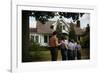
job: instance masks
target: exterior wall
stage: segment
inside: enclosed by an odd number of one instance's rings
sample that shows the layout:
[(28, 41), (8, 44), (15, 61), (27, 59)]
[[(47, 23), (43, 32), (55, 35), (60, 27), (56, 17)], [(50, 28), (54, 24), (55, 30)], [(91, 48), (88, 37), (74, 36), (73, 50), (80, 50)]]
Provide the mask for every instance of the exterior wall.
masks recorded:
[[(48, 46), (49, 36), (50, 35), (46, 35), (40, 34), (40, 42), (41, 40), (40, 45), (43, 46)], [(47, 36), (47, 43), (44, 42), (44, 36)]]
[(48, 46), (49, 39), (49, 35), (45, 35), (47, 36), (47, 43), (44, 42), (44, 35), (42, 34), (31, 33), (29, 37), (30, 37), (31, 40), (33, 35), (34, 37), (34, 39), (32, 40), (36, 41), (36, 36), (38, 36), (38, 42), (36, 43), (39, 43), (41, 47), (42, 46)]
[[(40, 36), (38, 34), (34, 33), (35, 34), (31, 33), (29, 37), (30, 37), (31, 40), (33, 38), (34, 41), (36, 41), (36, 36)], [(33, 35), (34, 37), (35, 38), (32, 37)]]

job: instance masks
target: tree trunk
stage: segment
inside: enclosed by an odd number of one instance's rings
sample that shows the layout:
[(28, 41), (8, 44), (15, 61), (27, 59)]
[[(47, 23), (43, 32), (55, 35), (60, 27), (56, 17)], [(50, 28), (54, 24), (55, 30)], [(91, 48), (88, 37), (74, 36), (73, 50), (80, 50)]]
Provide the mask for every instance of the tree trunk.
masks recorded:
[(29, 14), (28, 13), (30, 12), (26, 11), (22, 11), (22, 62), (27, 62), (29, 59), (29, 50), (28, 52), (29, 46)]

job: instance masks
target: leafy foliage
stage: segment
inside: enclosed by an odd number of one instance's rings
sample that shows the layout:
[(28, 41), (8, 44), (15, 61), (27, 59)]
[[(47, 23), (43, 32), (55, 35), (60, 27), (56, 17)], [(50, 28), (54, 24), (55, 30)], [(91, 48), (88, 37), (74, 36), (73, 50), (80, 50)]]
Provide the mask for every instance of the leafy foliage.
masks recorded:
[(77, 13), (65, 12), (59, 12), (60, 15), (65, 17), (66, 18), (71, 18), (71, 16), (74, 21), (75, 21), (79, 19), (79, 15), (80, 16), (82, 17), (84, 13)]
[(55, 15), (56, 17), (56, 13), (59, 13), (57, 14), (61, 17), (64, 16), (66, 18), (71, 18), (72, 16), (73, 21), (75, 21), (79, 19), (79, 15), (81, 17), (85, 14), (83, 13), (78, 13), (66, 12), (54, 12), (40, 11), (32, 11), (32, 14), (36, 19), (37, 20), (43, 23), (44, 25), (47, 20), (48, 22), (48, 19), (54, 18)]
[(76, 35), (74, 27), (74, 25), (70, 25), (69, 35), (69, 39), (72, 39), (76, 41)]
[(48, 22), (48, 19), (53, 18), (55, 14), (54, 12), (50, 12), (42, 11), (33, 11), (33, 13), (32, 11), (33, 15), (36, 19), (37, 20), (43, 23), (44, 25), (47, 20)]
[(88, 23), (86, 29), (86, 30), (84, 35), (81, 41), (81, 43), (82, 47), (87, 48), (89, 49), (90, 47), (90, 27)]
[(49, 49), (48, 47), (39, 46), (41, 45), (35, 42), (31, 39), (30, 41), (31, 41), (30, 45), (31, 43), (29, 50), (29, 52), (32, 58), (32, 61), (44, 61), (48, 59), (46, 56), (45, 50), (46, 51), (50, 50)]

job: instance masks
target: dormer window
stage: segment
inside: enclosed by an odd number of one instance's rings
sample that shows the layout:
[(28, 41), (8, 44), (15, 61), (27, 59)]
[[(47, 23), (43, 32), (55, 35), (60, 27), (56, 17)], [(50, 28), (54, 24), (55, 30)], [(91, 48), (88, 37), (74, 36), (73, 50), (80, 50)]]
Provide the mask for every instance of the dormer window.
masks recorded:
[(63, 26), (63, 30), (65, 30), (65, 26)]

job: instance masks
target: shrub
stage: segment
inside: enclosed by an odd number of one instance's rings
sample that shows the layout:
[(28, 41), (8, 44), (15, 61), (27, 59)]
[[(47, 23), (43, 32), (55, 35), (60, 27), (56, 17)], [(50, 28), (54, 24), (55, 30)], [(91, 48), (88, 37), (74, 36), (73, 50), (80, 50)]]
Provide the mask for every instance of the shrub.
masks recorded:
[[(32, 45), (30, 47), (29, 51), (30, 49), (30, 54), (32, 57), (33, 61), (41, 61), (46, 59), (45, 56), (45, 51), (48, 50), (48, 47), (44, 47), (39, 45), (38, 43), (34, 42), (30, 44)], [(44, 51), (44, 52), (43, 53), (43, 51)]]

